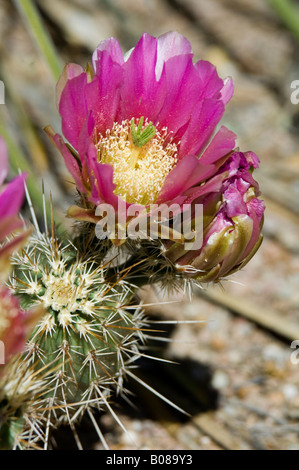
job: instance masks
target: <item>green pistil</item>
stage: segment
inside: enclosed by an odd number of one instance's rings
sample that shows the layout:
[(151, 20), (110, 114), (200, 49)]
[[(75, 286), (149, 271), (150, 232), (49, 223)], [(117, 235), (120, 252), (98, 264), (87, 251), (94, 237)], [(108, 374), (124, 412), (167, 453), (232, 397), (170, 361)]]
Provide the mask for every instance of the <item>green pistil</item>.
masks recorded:
[(141, 133), (141, 130), (143, 125), (144, 119), (143, 115), (139, 121), (137, 129), (136, 129), (134, 121), (134, 118), (132, 118), (131, 123), (131, 135), (133, 143), (136, 147), (141, 147), (147, 144), (155, 135), (156, 131), (156, 127), (150, 122)]

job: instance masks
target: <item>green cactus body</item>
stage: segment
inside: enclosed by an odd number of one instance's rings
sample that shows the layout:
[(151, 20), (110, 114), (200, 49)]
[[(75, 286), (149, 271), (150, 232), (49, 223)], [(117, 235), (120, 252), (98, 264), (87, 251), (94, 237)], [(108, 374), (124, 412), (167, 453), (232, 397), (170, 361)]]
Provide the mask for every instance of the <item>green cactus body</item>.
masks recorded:
[(29, 366), (23, 359), (22, 355), (15, 355), (5, 367), (3, 373), (0, 378), (0, 449), (23, 448), (29, 446), (35, 447), (35, 442), (42, 438), (42, 434), (41, 428), (43, 419), (39, 412), (40, 408), (40, 398), (46, 390), (48, 386), (47, 373), (45, 369), (35, 370), (34, 366)]
[(40, 304), (44, 305), (45, 313), (31, 334), (23, 360), (30, 367), (40, 372), (47, 370), (46, 377), (47, 385), (39, 399), (39, 416), (44, 417), (51, 415), (50, 422), (54, 425), (79, 418), (88, 409), (106, 407), (112, 387), (121, 392), (126, 371), (135, 360), (140, 356), (138, 346), (143, 340), (143, 332), (146, 322), (140, 309), (127, 308), (134, 294), (133, 288), (121, 280), (109, 284), (105, 278), (107, 267), (90, 261), (83, 261), (73, 244), (61, 245), (55, 240), (40, 235), (31, 240), (26, 249), (13, 257), (14, 273), (10, 281), (11, 286), (25, 308)]

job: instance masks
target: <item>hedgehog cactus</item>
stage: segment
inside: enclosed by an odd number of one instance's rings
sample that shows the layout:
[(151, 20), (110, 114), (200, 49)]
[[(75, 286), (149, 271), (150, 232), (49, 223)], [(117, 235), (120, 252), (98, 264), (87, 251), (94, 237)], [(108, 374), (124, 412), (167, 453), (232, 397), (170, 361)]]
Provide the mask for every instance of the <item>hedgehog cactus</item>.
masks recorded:
[(121, 279), (110, 284), (105, 278), (108, 267), (89, 260), (89, 255), (85, 261), (73, 245), (60, 243), (56, 238), (39, 235), (30, 240), (25, 250), (15, 255), (12, 259), (14, 273), (11, 279), (11, 285), (24, 308), (42, 305), (46, 312), (38, 323), (30, 337), (23, 360), (37, 371), (48, 367), (48, 385), (42, 398), (43, 408), (52, 407), (51, 425), (56, 425), (66, 421), (76, 420), (89, 408), (106, 406), (111, 386), (121, 393), (123, 380), (127, 369), (139, 357), (138, 344), (143, 341), (143, 332), (146, 322), (140, 309), (127, 309), (135, 290)]
[[(259, 186), (251, 175), (260, 162), (253, 152), (242, 153), (235, 149), (236, 135), (223, 126), (213, 135), (233, 92), (232, 80), (219, 78), (214, 66), (205, 61), (194, 62), (190, 43), (182, 36), (173, 32), (157, 38), (144, 34), (130, 53), (123, 56), (118, 41), (113, 38), (101, 43), (93, 55), (93, 65), (84, 70), (78, 65), (68, 64), (57, 85), (57, 100), (62, 120), (62, 130), (67, 142), (49, 126), (45, 130), (62, 155), (76, 185), (79, 196), (79, 205), (72, 205), (67, 213), (78, 221), (76, 239), (70, 234), (68, 240), (58, 240), (52, 219), (52, 233), (41, 234), (34, 214), (35, 232), (21, 252), (14, 254), (11, 260), (14, 271), (8, 284), (23, 309), (41, 308), (44, 312), (29, 338), (25, 352), (21, 353), (5, 368), (0, 399), (0, 446), (35, 447), (42, 441), (47, 449), (51, 428), (67, 422), (76, 434), (75, 424), (86, 412), (94, 424), (103, 445), (107, 446), (93, 415), (93, 409), (108, 409), (118, 423), (122, 426), (110, 403), (111, 392), (124, 393), (124, 380), (128, 374), (153, 391), (131, 372), (147, 337), (148, 322), (135, 295), (139, 286), (150, 283), (159, 283), (166, 287), (183, 286), (193, 283), (217, 282), (244, 266), (260, 246), (264, 204), (259, 198)], [(112, 230), (106, 239), (96, 240), (98, 224), (105, 218), (96, 211), (103, 206), (113, 210)], [(146, 218), (146, 230), (150, 219), (156, 219), (160, 229), (141, 238), (130, 236), (129, 228), (141, 226), (140, 214)], [(186, 206), (191, 207), (189, 231), (175, 225), (175, 218), (184, 214)], [(199, 246), (183, 244), (185, 240), (197, 239), (197, 205), (202, 207), (200, 225), (202, 242)], [(169, 236), (160, 230), (163, 219), (159, 214), (161, 206), (168, 208)], [(161, 398), (170, 404), (175, 405), (154, 391)], [(13, 209), (20, 204), (17, 197)]]

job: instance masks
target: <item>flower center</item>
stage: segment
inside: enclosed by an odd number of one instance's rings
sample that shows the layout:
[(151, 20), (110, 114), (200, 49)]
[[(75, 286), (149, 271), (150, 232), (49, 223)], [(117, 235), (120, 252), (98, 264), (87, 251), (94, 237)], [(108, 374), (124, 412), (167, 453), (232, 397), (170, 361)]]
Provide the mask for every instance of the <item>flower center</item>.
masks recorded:
[(101, 163), (109, 164), (113, 166), (113, 181), (116, 186), (114, 193), (120, 196), (128, 202), (146, 205), (155, 202), (168, 174), (174, 167), (177, 161), (177, 145), (171, 141), (167, 128), (163, 128), (161, 131), (157, 130), (153, 124), (141, 117), (136, 128), (133, 118), (131, 121), (126, 120), (121, 123), (114, 123), (112, 129), (107, 130), (105, 136), (101, 136), (97, 143), (98, 159)]
[(71, 313), (75, 312), (77, 308), (76, 300), (77, 288), (73, 283), (71, 278), (68, 273), (62, 278), (57, 278), (50, 274), (47, 280), (47, 287), (45, 293), (42, 298), (46, 306), (51, 306), (51, 308), (57, 312), (59, 312), (64, 309)]

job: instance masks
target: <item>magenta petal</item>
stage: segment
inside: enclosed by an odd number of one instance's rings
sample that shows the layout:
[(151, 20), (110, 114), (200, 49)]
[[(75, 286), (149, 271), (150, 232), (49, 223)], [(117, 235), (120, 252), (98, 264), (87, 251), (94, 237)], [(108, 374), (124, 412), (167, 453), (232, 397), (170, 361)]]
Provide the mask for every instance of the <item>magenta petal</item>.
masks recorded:
[(85, 90), (87, 82), (87, 77), (85, 73), (82, 74), (68, 81), (65, 86), (61, 94), (59, 109), (62, 119), (62, 131), (67, 140), (71, 143), (74, 148), (77, 149), (78, 143), (78, 137), (84, 122), (87, 116), (88, 111), (85, 96)]
[(228, 217), (232, 218), (239, 215), (248, 213), (247, 212), (247, 207), (245, 202), (243, 199), (243, 194), (238, 191), (237, 185), (233, 184), (231, 184), (225, 192), (224, 194), (225, 202), (225, 211)]
[(73, 177), (78, 188), (80, 192), (85, 192), (85, 190), (82, 181), (82, 177), (80, 169), (77, 160), (67, 147), (61, 136), (59, 134), (55, 134), (52, 139), (55, 145), (62, 155), (66, 164), (67, 168)]
[(259, 167), (260, 161), (256, 154), (254, 152), (250, 151), (249, 151), (244, 153), (245, 157), (250, 166), (254, 166), (252, 167), (255, 168), (255, 169)]
[(212, 177), (215, 173), (217, 171), (217, 167), (213, 164), (213, 165), (200, 164), (202, 163), (199, 160), (198, 163), (192, 174), (189, 179), (188, 183), (188, 189), (193, 187), (193, 186), (197, 185), (197, 189), (199, 189), (199, 184), (207, 179)]
[(57, 83), (56, 88), (56, 101), (57, 107), (59, 110), (59, 105), (62, 92), (65, 86), (68, 81), (80, 75), (84, 72), (83, 68), (80, 65), (71, 63), (65, 66), (63, 71)]
[(221, 98), (225, 105), (229, 102), (233, 95), (234, 91), (234, 87), (233, 80), (229, 77), (224, 80), (224, 85), (220, 93)]
[(97, 205), (102, 203), (106, 203), (110, 204), (114, 207), (117, 208), (118, 197), (114, 193), (115, 185), (113, 182), (113, 167), (108, 164), (99, 163), (97, 159), (97, 152), (95, 146), (91, 143), (88, 148), (86, 157), (87, 157), (89, 176), (90, 181), (92, 189), (91, 194), (90, 201)]
[(121, 65), (124, 63), (124, 59), (120, 45), (117, 39), (112, 37), (108, 39), (101, 42), (93, 53), (92, 58), (93, 67), (96, 74), (102, 73), (102, 57), (105, 53), (110, 56), (111, 61), (117, 64)]
[(158, 38), (157, 51), (157, 59), (155, 73), (158, 81), (161, 76), (164, 64), (168, 60), (173, 57), (185, 54), (192, 54), (192, 48), (190, 43), (185, 37), (180, 34), (176, 32), (168, 32)]
[(235, 143), (237, 136), (231, 131), (224, 126), (221, 126), (219, 130), (210, 143), (200, 158), (201, 164), (210, 164), (215, 162), (232, 151), (235, 147)]
[(8, 174), (9, 168), (9, 164), (8, 151), (6, 143), (2, 136), (0, 134), (0, 185), (2, 185)]
[(177, 138), (178, 131), (186, 125), (190, 119), (194, 108), (197, 104), (197, 98), (200, 92), (200, 84), (196, 76), (196, 72), (192, 60), (192, 55), (183, 55), (171, 58), (165, 63), (164, 68), (166, 87), (167, 91), (163, 105), (159, 113), (158, 120), (161, 127), (165, 126)]
[[(80, 133), (78, 137), (78, 151), (79, 155), (84, 157), (84, 161), (85, 163), (87, 153), (93, 140), (92, 138), (94, 133), (95, 122), (94, 119), (92, 111), (90, 111), (80, 131)], [(94, 144), (93, 147), (95, 148)]]
[(112, 128), (113, 124), (116, 120), (117, 111), (119, 107), (120, 93), (120, 86), (123, 80), (123, 72), (122, 68), (118, 63), (114, 62), (112, 57), (108, 53), (107, 51), (103, 51), (99, 57), (97, 62), (98, 66), (97, 72), (91, 83), (86, 84), (86, 101), (88, 110), (92, 110), (92, 112), (98, 134), (105, 135), (107, 129)]
[[(218, 75), (215, 66), (206, 61), (200, 61), (194, 66), (192, 60), (192, 54), (187, 54), (170, 58), (164, 65), (167, 87), (167, 95), (159, 116), (159, 122), (161, 126), (165, 126), (172, 131), (176, 141), (183, 140), (179, 154), (179, 158), (183, 158), (187, 154), (197, 154), (200, 148), (204, 148), (206, 141), (213, 133), (214, 128), (221, 118), (224, 111), (224, 100), (221, 94), (223, 90), (227, 87), (227, 94), (230, 89), (229, 84), (225, 85), (222, 79)], [(202, 134), (202, 128), (199, 121), (206, 117), (205, 127), (211, 117), (216, 109), (222, 109), (217, 118), (215, 115), (210, 124), (210, 130), (207, 134), (205, 128)], [(197, 147), (193, 146), (193, 142), (199, 144)]]
[(179, 153), (179, 158), (187, 154), (192, 154), (197, 155), (204, 149), (212, 135), (224, 112), (224, 106), (222, 102), (211, 99), (207, 99), (200, 103), (194, 110), (188, 127), (182, 138)]
[(111, 204), (117, 210), (119, 197), (114, 194), (115, 186), (113, 182), (113, 167), (108, 164), (102, 164), (94, 161), (92, 166), (95, 179), (92, 190), (90, 201), (97, 205), (104, 203)]
[(145, 33), (138, 42), (136, 46), (123, 66), (124, 75), (121, 90), (120, 110), (118, 116), (118, 121), (145, 116), (150, 120), (156, 122), (165, 98), (166, 93), (166, 89), (164, 81), (163, 74), (159, 82), (156, 79), (155, 71), (157, 56), (157, 39)]
[(259, 223), (261, 223), (265, 209), (265, 203), (264, 201), (257, 198), (253, 198), (248, 204), (248, 212), (251, 217), (255, 213), (258, 219)]
[(161, 203), (172, 200), (180, 195), (194, 184), (200, 180), (204, 179), (213, 169), (212, 167), (206, 166), (201, 165), (198, 159), (193, 155), (189, 155), (185, 157), (185, 158), (178, 162), (177, 166), (169, 173), (165, 180), (163, 187), (160, 192), (158, 197), (156, 203)]
[(197, 79), (199, 79), (201, 83), (201, 90), (200, 94), (199, 99), (215, 97), (223, 87), (223, 81), (218, 75), (216, 67), (207, 61), (201, 60), (194, 65), (197, 71)]
[(218, 174), (207, 181), (202, 185), (193, 187), (185, 191), (185, 203), (191, 203), (196, 200), (202, 200), (202, 198), (213, 193), (220, 193), (223, 183), (224, 178), (225, 180), (225, 173), (221, 174)]
[(5, 217), (9, 217), (15, 215), (17, 215), (20, 210), (24, 200), (24, 196), (25, 192), (24, 187), (26, 176), (25, 174), (21, 174), (13, 180), (8, 184), (0, 195), (0, 219)]

